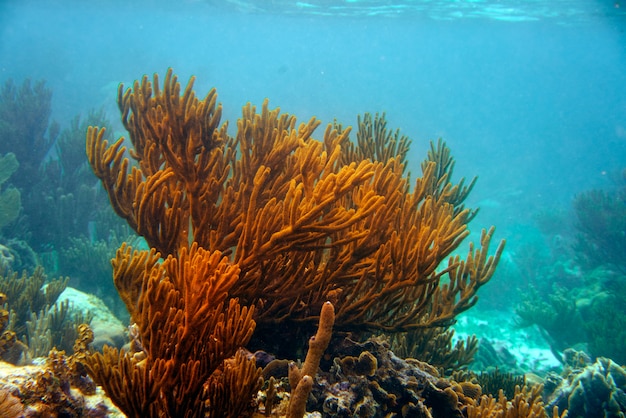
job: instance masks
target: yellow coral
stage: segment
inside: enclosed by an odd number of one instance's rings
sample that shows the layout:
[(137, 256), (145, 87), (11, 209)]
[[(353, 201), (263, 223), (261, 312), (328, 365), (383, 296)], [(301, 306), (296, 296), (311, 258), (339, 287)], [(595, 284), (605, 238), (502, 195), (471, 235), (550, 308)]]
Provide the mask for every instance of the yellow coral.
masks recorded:
[(508, 400), (501, 389), (497, 401), (492, 395), (484, 395), (473, 405), (468, 406), (466, 414), (468, 418), (549, 418), (547, 417), (557, 418), (566, 416), (566, 411), (559, 415), (557, 407), (555, 407), (550, 416), (546, 410), (541, 395), (543, 388), (542, 384), (529, 387), (525, 387), (516, 386), (514, 395), (512, 399)]

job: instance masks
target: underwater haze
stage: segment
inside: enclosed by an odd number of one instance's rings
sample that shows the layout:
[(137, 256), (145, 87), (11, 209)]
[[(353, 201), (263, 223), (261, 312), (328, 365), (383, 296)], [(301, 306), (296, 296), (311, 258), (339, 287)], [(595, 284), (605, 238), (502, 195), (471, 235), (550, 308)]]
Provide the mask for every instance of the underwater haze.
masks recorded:
[[(455, 203), (453, 219), (464, 217), (463, 206), (480, 210), (469, 224), (470, 237), (454, 245), (419, 284), (436, 294), (460, 263), (440, 274), (450, 254), (469, 260), (468, 248), (479, 248), (482, 227), (496, 226), (489, 254), (498, 253), (497, 242), (507, 240), (496, 273), (480, 291), (477, 306), (463, 306), (447, 321), (413, 324), (421, 332), (447, 332), (459, 310), (456, 335), (474, 349), (460, 366), (479, 372), (494, 369), (539, 379), (530, 383), (549, 383), (548, 374), (571, 388), (543, 394), (548, 406), (569, 407), (567, 394), (579, 389), (572, 373), (613, 364), (626, 365), (626, 309), (626, 3), (621, 0), (305, 0), (158, 0), (122, 1), (0, 0), (0, 287), (12, 270), (27, 270), (43, 284), (45, 277), (71, 277), (48, 282), (60, 292), (68, 285), (101, 298), (117, 318), (119, 348), (127, 339), (125, 326), (129, 315), (111, 280), (111, 258), (124, 241), (136, 247), (155, 246), (132, 235), (138, 226), (113, 214), (108, 196), (86, 162), (85, 139), (88, 124), (106, 125), (112, 137), (127, 136), (116, 101), (120, 82), (128, 89), (134, 81), (157, 73), (162, 84), (169, 67), (184, 87), (194, 75), (194, 90), (201, 99), (215, 86), (231, 136), (235, 135), (244, 104), (251, 103), (260, 110), (264, 100), (304, 122), (315, 116), (323, 122), (312, 137), (321, 140), (326, 125), (336, 121), (357, 131), (357, 115), (385, 113), (388, 127), (412, 139), (407, 159), (412, 184), (420, 175), (432, 141), (444, 139), (455, 161), (452, 183), (479, 178), (467, 199)], [(399, 285), (388, 310), (365, 285), (364, 272), (355, 291), (374, 295), (362, 311), (379, 309), (391, 317), (409, 306), (433, 307), (434, 301), (398, 305), (409, 292)], [(626, 370), (619, 369), (621, 378), (611, 380), (621, 413), (626, 412)], [(53, 308), (44, 304), (28, 308), (17, 321), (25, 334), (31, 312)], [(186, 245), (194, 239), (191, 220), (178, 229)], [(330, 244), (317, 237), (315, 250), (321, 253), (353, 241)], [(300, 299), (307, 326), (318, 320), (304, 298)], [(323, 297), (345, 297), (325, 279)], [(439, 251), (439, 243), (420, 238), (424, 253)], [(119, 212), (149, 206), (137, 203), (132, 195)], [(229, 239), (238, 234), (250, 239), (233, 220)], [(477, 288), (476, 271), (459, 275)], [(401, 240), (391, 227), (378, 235)], [(110, 164), (102, 152), (90, 164)], [(368, 206), (355, 187), (355, 205)], [(376, 331), (407, 331), (382, 324)], [(463, 236), (463, 225), (455, 226), (452, 237)], [(461, 305), (458, 292), (445, 303)], [(239, 243), (222, 249), (230, 258)], [(101, 180), (120, 179), (112, 169)], [(176, 205), (163, 199), (163, 214)], [(264, 340), (259, 341), (279, 344), (285, 335)], [(337, 231), (323, 224), (326, 239)], [(443, 220), (431, 235), (446, 230)], [(315, 258), (320, 265), (327, 262), (325, 253)], [(489, 280), (491, 269), (477, 269)], [(360, 256), (370, 256), (375, 250), (366, 248)], [(298, 248), (309, 251), (312, 239)], [(381, 212), (365, 215), (379, 220)], [(47, 356), (48, 346), (35, 354)]]
[(235, 120), (246, 101), (259, 106), (267, 96), (271, 104), (304, 120), (314, 115), (326, 123), (336, 119), (346, 125), (354, 125), (357, 113), (386, 112), (390, 127), (399, 129), (413, 140), (411, 162), (415, 172), (431, 139), (444, 138), (452, 149), (459, 176), (479, 176), (479, 182), (469, 202), (483, 207), (480, 218), (497, 225), (502, 233), (508, 225), (527, 221), (531, 210), (568, 204), (576, 193), (593, 187), (613, 187), (611, 176), (624, 168), (626, 149), (626, 16), (620, 4), (609, 0), (537, 1), (332, 1), (302, 2), (280, 1), (183, 1), (179, 2), (71, 1), (4, 1), (0, 6), (0, 80), (44, 79), (53, 92), (53, 118), (62, 124), (81, 112), (104, 107), (110, 120), (119, 119), (115, 101), (118, 82), (129, 83), (145, 74), (163, 73), (171, 66), (184, 83), (192, 74), (197, 77), (195, 88), (200, 96), (216, 86), (228, 120)]

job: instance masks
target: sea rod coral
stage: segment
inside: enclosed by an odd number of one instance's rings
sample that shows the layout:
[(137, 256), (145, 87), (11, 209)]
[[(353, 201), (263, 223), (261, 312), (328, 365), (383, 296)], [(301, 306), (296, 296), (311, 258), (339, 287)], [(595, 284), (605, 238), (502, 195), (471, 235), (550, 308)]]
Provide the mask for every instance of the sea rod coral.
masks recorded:
[[(443, 141), (434, 146), (422, 166), (422, 175), (411, 185), (405, 170), (406, 143), (398, 144), (396, 134), (349, 141), (350, 129), (329, 124), (319, 142), (311, 137), (321, 122), (315, 118), (296, 126), (296, 117), (270, 109), (266, 100), (259, 114), (251, 104), (244, 106), (235, 137), (228, 134), (228, 124), (220, 122), (222, 111), (213, 88), (202, 101), (194, 95), (192, 78), (184, 91), (170, 69), (161, 88), (158, 75), (135, 82), (131, 89), (118, 88), (118, 103), (132, 148), (123, 137), (112, 143), (105, 139), (105, 129), (90, 126), (87, 135), (87, 154), (93, 170), (102, 181), (116, 212), (150, 245), (151, 251), (137, 251), (123, 245), (114, 260), (114, 281), (139, 328), (139, 339), (144, 351), (133, 356), (111, 350), (92, 358), (91, 367), (101, 381), (110, 378), (131, 386), (115, 389), (123, 395), (140, 392), (146, 396), (130, 408), (136, 414), (154, 413), (152, 402), (158, 399), (168, 416), (192, 416), (203, 413), (197, 406), (212, 403), (182, 402), (184, 397), (212, 398), (202, 390), (204, 382), (227, 372), (223, 362), (249, 341), (252, 330), (271, 332), (279, 323), (283, 329), (312, 328), (326, 300), (335, 306), (335, 329), (358, 331), (398, 331), (451, 325), (456, 315), (476, 303), (476, 291), (492, 277), (504, 244), (500, 244), (492, 257), (487, 254), (494, 228), (483, 232), (479, 248), (471, 245), (466, 259), (451, 254), (469, 234), (467, 224), (475, 213), (462, 205), (473, 184), (451, 183), (453, 161)], [(256, 386), (256, 378), (245, 358), (236, 355), (238, 374), (250, 394)], [(181, 390), (159, 394), (167, 380), (178, 380)], [(227, 351), (212, 344), (213, 340), (228, 344)], [(171, 370), (180, 366), (182, 378)], [(141, 356), (153, 362), (142, 363)]]
[(223, 252), (241, 271), (229, 294), (245, 304), (258, 306), (257, 322), (314, 321), (324, 301), (332, 300), (337, 310), (336, 326), (399, 330), (450, 324), (456, 314), (474, 305), (476, 290), (492, 276), (502, 246), (493, 258), (486, 255), (493, 231), (484, 232), (480, 248), (471, 247), (466, 260), (452, 256), (445, 267), (437, 269), (468, 234), (467, 223), (473, 212), (462, 207), (463, 186), (450, 183), (450, 162), (435, 160), (446, 152), (433, 148), (433, 158), (423, 163), (423, 173), (411, 190), (402, 159), (393, 157), (384, 163), (375, 160), (368, 150), (350, 146), (349, 131), (326, 128), (322, 142), (311, 137), (320, 122), (314, 118), (296, 127), (296, 118), (264, 106), (260, 114), (249, 104), (244, 107), (235, 138), (227, 133), (228, 123), (220, 125), (221, 109), (214, 89), (201, 101), (192, 92), (193, 79), (181, 95), (181, 86), (169, 70), (162, 91), (156, 74), (153, 84), (146, 77), (126, 91), (120, 85), (118, 102), (133, 148), (127, 151), (124, 137), (111, 144), (104, 137), (104, 129), (90, 128), (86, 138), (89, 161), (108, 193), (115, 211), (164, 256), (177, 254), (194, 243), (206, 250)]

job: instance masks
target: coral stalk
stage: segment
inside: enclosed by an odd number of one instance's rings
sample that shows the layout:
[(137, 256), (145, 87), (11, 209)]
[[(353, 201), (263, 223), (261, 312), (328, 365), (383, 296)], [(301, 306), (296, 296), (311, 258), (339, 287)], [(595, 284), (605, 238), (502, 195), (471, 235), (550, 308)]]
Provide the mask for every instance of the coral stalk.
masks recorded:
[(334, 308), (331, 302), (326, 302), (322, 307), (318, 329), (316, 334), (309, 341), (309, 348), (302, 369), (300, 369), (292, 362), (289, 366), (289, 382), (292, 389), (291, 397), (288, 411), (287, 418), (301, 418), (304, 414), (306, 410), (306, 402), (313, 385), (313, 380), (316, 374), (322, 357), (331, 340), (335, 314)]

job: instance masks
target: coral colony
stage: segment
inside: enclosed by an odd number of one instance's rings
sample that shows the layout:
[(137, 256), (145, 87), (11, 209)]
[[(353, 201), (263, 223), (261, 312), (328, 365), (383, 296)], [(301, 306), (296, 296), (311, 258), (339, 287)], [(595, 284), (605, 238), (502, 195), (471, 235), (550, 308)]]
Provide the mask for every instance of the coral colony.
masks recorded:
[[(171, 68), (161, 84), (157, 75), (118, 89), (118, 104), (129, 138), (107, 139), (107, 120), (102, 112), (75, 119), (65, 131), (49, 120), (51, 91), (42, 83), (6, 84), (0, 96), (0, 353), (0, 416), (135, 417), (304, 417), (307, 411), (332, 417), (543, 417), (582, 416), (596, 410), (617, 416), (625, 410), (626, 371), (607, 356), (624, 359), (620, 343), (609, 338), (623, 331), (597, 312), (579, 335), (563, 334), (555, 324), (588, 315), (575, 298), (581, 285), (571, 268), (557, 270), (571, 278), (569, 292), (545, 290), (542, 302), (522, 298), (516, 310), (521, 322), (540, 325), (553, 342), (555, 353), (563, 352), (563, 371), (541, 377), (496, 370), (472, 371), (469, 366), (480, 355), (483, 365), (497, 364), (498, 350), (472, 336), (456, 340), (452, 328), (457, 316), (477, 304), (477, 291), (492, 278), (504, 248), (503, 241), (489, 254), (495, 228), (483, 230), (478, 243), (461, 248), (476, 211), (463, 205), (477, 180), (453, 182), (454, 159), (444, 141), (433, 142), (415, 181), (406, 172), (410, 139), (387, 128), (384, 114), (359, 116), (355, 132), (335, 121), (320, 132), (317, 118), (302, 123), (264, 102), (259, 112), (248, 103), (231, 136), (214, 88), (201, 100), (193, 92), (193, 77), (183, 90)], [(621, 238), (611, 226), (623, 221), (622, 195), (579, 195), (575, 206), (582, 234), (577, 244), (585, 264), (600, 268), (606, 255), (619, 268), (624, 248), (609, 253), (603, 248)], [(529, 277), (525, 296), (539, 295), (540, 282)], [(586, 340), (596, 360), (569, 346)], [(71, 287), (88, 292), (78, 306), (64, 298), (81, 293)], [(110, 308), (129, 325), (127, 332), (113, 330), (123, 327)], [(626, 306), (620, 299), (608, 306)], [(598, 284), (608, 276), (599, 271)]]

